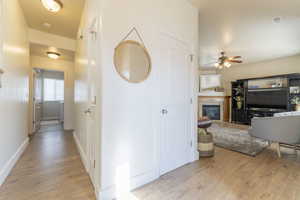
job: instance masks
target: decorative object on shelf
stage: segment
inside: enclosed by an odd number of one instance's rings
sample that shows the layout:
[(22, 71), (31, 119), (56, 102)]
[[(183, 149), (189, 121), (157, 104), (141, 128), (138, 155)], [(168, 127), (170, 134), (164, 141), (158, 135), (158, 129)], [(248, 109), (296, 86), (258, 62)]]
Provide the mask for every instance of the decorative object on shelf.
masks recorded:
[[(131, 83), (139, 83), (147, 79), (151, 71), (151, 59), (149, 54), (145, 46), (141, 36), (135, 27), (126, 35), (126, 36), (117, 46), (115, 49), (114, 58), (114, 62), (115, 68), (119, 75), (125, 80)], [(131, 40), (127, 40), (128, 37), (135, 32), (141, 42)]]
[(2, 76), (4, 73), (4, 72), (0, 67), (0, 88), (2, 88)]
[(59, 12), (63, 7), (63, 3), (59, 0), (41, 0), (42, 3), (45, 8), (49, 11), (55, 13)]
[(249, 80), (248, 83), (248, 88), (251, 89), (261, 89), (278, 88), (282, 88), (287, 87), (288, 82), (288, 79), (284, 77), (272, 77), (274, 78), (269, 78), (257, 79)]
[(300, 87), (298, 86), (293, 86), (295, 87), (290, 87), (290, 94), (300, 94)]
[(295, 105), (295, 107), (296, 111), (300, 111), (300, 97), (298, 96), (296, 96), (291, 99), (291, 104)]
[(207, 131), (207, 127), (208, 128), (211, 126), (212, 122), (209, 118), (205, 117), (204, 117), (199, 120), (198, 121), (198, 148), (199, 156), (202, 157), (210, 157), (214, 156), (214, 148), (213, 137), (211, 133)]
[(243, 105), (243, 100), (241, 96), (235, 96), (237, 97), (233, 97), (237, 104), (237, 107), (239, 110), (242, 109)]

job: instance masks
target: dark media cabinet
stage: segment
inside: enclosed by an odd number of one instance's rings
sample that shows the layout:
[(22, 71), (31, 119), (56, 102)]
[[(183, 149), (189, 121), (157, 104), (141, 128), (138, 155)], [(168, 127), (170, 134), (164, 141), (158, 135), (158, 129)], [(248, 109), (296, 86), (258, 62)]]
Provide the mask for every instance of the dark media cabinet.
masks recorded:
[(253, 117), (263, 117), (272, 116), (276, 113), (283, 112), (293, 111), (296, 109), (295, 100), (300, 101), (300, 74), (296, 73), (294, 74), (290, 74), (266, 77), (259, 78), (243, 79), (232, 82), (232, 92), (231, 115), (231, 121), (235, 123), (250, 124)]

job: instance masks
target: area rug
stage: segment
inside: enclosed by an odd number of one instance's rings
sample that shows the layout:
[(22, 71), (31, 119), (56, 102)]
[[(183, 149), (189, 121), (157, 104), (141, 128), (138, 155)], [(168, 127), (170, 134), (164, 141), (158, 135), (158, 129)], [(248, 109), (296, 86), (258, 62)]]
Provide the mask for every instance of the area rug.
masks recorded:
[(261, 152), (266, 148), (268, 147), (268, 142), (257, 138), (253, 138), (248, 134), (248, 130), (244, 128), (236, 128), (233, 126), (224, 125), (222, 124), (217, 124), (215, 123), (207, 130), (213, 134), (214, 142), (216, 146), (235, 151), (251, 156), (255, 156)]

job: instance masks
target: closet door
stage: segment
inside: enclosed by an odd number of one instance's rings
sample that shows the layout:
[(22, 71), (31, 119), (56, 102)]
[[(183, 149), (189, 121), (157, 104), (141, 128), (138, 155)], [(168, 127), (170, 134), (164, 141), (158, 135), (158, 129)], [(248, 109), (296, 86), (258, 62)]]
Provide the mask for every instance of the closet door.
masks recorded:
[(98, 18), (94, 17), (89, 27), (88, 32), (88, 71), (87, 69), (88, 78), (87, 82), (88, 86), (88, 109), (86, 112), (87, 116), (86, 120), (87, 130), (87, 154), (89, 166), (88, 172), (90, 176), (92, 182), (96, 189), (97, 186), (96, 169), (96, 164), (97, 159), (96, 159), (98, 140), (97, 134), (99, 134), (97, 123), (97, 99), (99, 99), (98, 92), (98, 86), (97, 78), (99, 74), (97, 69), (99, 66), (99, 54), (100, 38), (98, 32)]
[(161, 113), (162, 118), (161, 123), (161, 140), (160, 173), (161, 175), (173, 170), (188, 163), (189, 161), (191, 149), (191, 133), (190, 122), (191, 114), (190, 75), (191, 69), (190, 52), (188, 47), (185, 43), (171, 36), (163, 35), (161, 43), (161, 55), (160, 59), (162, 68), (160, 71), (161, 83), (160, 85), (161, 89), (161, 100), (162, 104)]

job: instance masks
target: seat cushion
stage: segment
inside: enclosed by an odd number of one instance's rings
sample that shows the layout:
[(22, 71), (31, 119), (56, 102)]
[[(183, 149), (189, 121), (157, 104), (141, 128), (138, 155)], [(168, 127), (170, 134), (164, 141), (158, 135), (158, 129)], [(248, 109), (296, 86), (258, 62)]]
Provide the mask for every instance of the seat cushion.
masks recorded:
[(209, 119), (205, 118), (206, 119), (202, 119), (198, 120), (198, 128), (205, 128), (205, 129), (210, 127), (212, 123), (213, 122)]
[(300, 111), (295, 111), (293, 112), (288, 112), (278, 113), (274, 114), (274, 117), (278, 117), (289, 116), (300, 116)]

